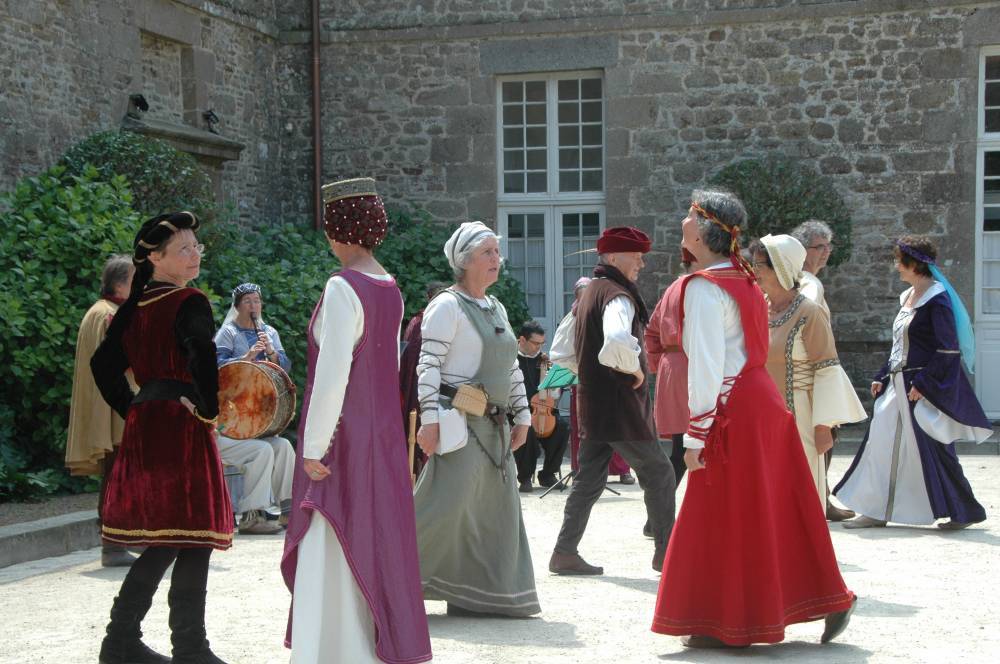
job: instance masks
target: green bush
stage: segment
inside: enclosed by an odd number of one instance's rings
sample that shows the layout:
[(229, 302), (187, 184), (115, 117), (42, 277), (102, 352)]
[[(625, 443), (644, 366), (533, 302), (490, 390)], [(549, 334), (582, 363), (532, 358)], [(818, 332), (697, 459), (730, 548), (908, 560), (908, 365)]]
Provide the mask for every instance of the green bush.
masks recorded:
[(82, 316), (98, 297), (102, 266), (109, 254), (128, 251), (140, 217), (131, 209), (131, 195), (124, 177), (116, 176), (103, 181), (95, 168), (84, 168), (80, 175), (67, 176), (64, 167), (56, 167), (40, 175), (20, 180), (14, 191), (0, 196), (0, 297), (0, 315), (6, 332), (0, 336), (0, 356), (5, 367), (0, 377), (0, 498), (22, 498), (68, 488), (80, 488), (85, 480), (72, 479), (62, 470), (77, 330)]
[(747, 209), (749, 220), (749, 236), (754, 238), (769, 234), (788, 233), (801, 222), (811, 219), (819, 219), (829, 224), (835, 235), (834, 250), (828, 264), (837, 265), (850, 257), (852, 243), (851, 230), (852, 222), (848, 208), (828, 178), (824, 178), (804, 162), (786, 157), (770, 157), (761, 159), (748, 159), (728, 165), (710, 179), (710, 183), (730, 188), (740, 197)]
[(144, 218), (181, 210), (191, 210), (207, 223), (216, 216), (216, 206), (210, 177), (191, 155), (178, 150), (164, 141), (128, 131), (113, 130), (96, 133), (76, 144), (65, 153), (59, 163), (66, 168), (65, 177), (79, 176), (90, 166), (95, 167), (105, 181), (119, 175), (125, 176), (133, 195), (133, 206)]

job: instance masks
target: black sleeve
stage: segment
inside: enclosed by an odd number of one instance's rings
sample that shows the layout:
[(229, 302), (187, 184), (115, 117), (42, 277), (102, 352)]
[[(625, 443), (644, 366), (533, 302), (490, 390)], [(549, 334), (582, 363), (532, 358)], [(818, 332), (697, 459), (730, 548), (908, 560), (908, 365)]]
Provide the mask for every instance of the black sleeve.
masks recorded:
[(133, 397), (133, 393), (125, 374), (129, 364), (121, 342), (122, 334), (130, 316), (130, 312), (124, 312), (120, 309), (112, 320), (105, 338), (91, 358), (90, 365), (97, 386), (105, 401), (124, 419)]
[(188, 358), (188, 367), (193, 379), (198, 398), (198, 414), (206, 418), (212, 418), (218, 416), (218, 373), (216, 347), (213, 338), (215, 327), (211, 306), (207, 298), (201, 295), (192, 295), (179, 307), (174, 326), (176, 339)]

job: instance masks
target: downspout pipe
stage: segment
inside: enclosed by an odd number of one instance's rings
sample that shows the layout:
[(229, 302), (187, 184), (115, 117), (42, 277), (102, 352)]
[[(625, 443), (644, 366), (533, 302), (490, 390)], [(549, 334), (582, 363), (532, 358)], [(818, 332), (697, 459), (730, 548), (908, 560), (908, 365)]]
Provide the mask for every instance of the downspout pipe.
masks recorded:
[(322, 180), (322, 137), (321, 114), (321, 79), (320, 74), (321, 68), (320, 17), (320, 0), (312, 0), (312, 115), (313, 137), (313, 171), (314, 223), (316, 230), (321, 230), (323, 226)]

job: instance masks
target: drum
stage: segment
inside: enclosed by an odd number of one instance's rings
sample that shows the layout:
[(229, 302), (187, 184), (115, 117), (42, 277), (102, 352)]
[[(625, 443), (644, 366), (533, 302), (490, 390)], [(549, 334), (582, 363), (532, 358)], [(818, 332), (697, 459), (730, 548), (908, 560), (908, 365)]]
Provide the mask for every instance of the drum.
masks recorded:
[(226, 364), (219, 369), (219, 422), (222, 435), (229, 438), (241, 440), (274, 436), (284, 431), (294, 417), (296, 404), (296, 388), (287, 374), (281, 367), (270, 362), (256, 362), (240, 360)]

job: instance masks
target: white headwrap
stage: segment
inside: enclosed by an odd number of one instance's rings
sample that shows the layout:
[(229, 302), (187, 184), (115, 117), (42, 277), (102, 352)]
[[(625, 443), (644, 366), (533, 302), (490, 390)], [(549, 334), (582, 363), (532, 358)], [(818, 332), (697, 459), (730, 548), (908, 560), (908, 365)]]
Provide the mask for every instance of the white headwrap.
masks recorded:
[(806, 255), (806, 250), (800, 242), (790, 235), (769, 235), (761, 237), (761, 242), (767, 251), (780, 285), (787, 290), (791, 290), (800, 279)]
[(460, 256), (487, 237), (498, 237), (490, 228), (480, 221), (463, 222), (444, 245), (444, 253), (452, 269), (457, 271), (463, 267), (458, 264)]

